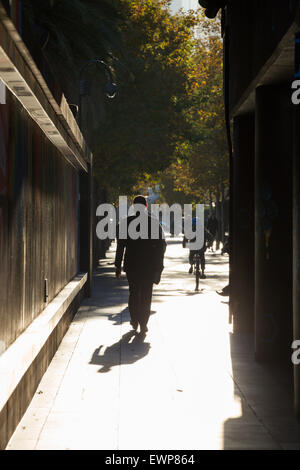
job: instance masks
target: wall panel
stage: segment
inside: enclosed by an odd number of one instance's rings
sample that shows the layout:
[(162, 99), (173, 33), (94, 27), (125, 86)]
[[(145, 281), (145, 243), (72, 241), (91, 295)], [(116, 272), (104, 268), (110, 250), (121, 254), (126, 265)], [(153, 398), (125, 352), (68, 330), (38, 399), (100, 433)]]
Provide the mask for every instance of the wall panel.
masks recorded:
[(77, 171), (68, 164), (14, 96), (7, 92), (7, 100), (5, 105), (0, 105), (0, 287), (0, 338), (6, 349), (45, 307), (44, 296), (44, 278), (48, 279), (49, 301), (76, 275), (77, 245), (76, 220), (77, 192)]

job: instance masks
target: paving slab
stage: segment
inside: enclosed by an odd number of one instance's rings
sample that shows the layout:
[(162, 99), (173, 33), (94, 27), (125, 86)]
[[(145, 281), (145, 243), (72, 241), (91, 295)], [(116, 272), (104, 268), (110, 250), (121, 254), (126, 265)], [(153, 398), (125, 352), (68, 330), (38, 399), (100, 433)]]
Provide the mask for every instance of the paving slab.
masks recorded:
[(271, 371), (254, 362), (253, 339), (248, 335), (233, 335), (229, 319), (227, 298), (218, 296), (215, 291), (228, 283), (228, 256), (217, 253), (207, 253), (207, 278), (200, 281), (200, 292), (195, 292), (195, 277), (188, 273), (188, 250), (183, 249), (179, 239), (168, 239), (165, 267), (160, 286), (155, 285), (148, 334), (144, 339), (134, 334), (129, 324), (128, 299), (128, 286), (125, 275), (119, 281), (114, 278), (114, 244), (95, 273), (93, 296), (83, 302), (42, 380), (32, 401), (6, 449), (107, 449), (111, 450), (142, 449), (174, 450), (179, 449), (211, 450), (233, 449), (300, 449), (300, 424), (293, 415), (291, 391), (283, 374)]

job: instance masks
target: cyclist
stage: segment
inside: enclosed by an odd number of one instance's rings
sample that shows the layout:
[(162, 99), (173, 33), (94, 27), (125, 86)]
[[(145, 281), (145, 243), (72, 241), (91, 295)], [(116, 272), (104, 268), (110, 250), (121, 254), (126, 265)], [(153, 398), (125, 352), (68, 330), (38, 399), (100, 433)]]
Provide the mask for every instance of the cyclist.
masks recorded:
[[(210, 238), (210, 235), (207, 229), (204, 229), (204, 243), (202, 248), (198, 250), (190, 250), (189, 255), (189, 265), (190, 263), (189, 273), (192, 274), (194, 269), (195, 261), (195, 255), (199, 255), (200, 257), (200, 267), (201, 271), (200, 278), (202, 279), (206, 279), (206, 277), (204, 273), (205, 269), (205, 252), (207, 248), (207, 243)], [(192, 228), (195, 233), (195, 231), (197, 222), (197, 218), (196, 217), (192, 219)], [(185, 249), (186, 244), (189, 240), (184, 235), (183, 242), (183, 246)], [(194, 239), (189, 241), (191, 242), (191, 243), (196, 240)]]

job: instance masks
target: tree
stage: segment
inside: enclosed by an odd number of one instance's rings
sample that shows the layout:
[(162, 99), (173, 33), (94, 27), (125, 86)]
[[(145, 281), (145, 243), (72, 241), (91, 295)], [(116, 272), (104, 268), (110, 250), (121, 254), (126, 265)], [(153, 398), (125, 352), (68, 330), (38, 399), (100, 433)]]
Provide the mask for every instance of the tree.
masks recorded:
[(35, 40), (39, 44), (43, 54), (62, 89), (72, 102), (76, 102), (78, 93), (78, 74), (81, 66), (91, 59), (97, 58), (106, 59), (112, 54), (122, 54), (122, 42), (118, 27), (120, 16), (117, 9), (119, 1), (97, 0), (22, 0), (23, 22), (26, 30), (30, 30)]
[(117, 98), (109, 102), (102, 93), (106, 74), (92, 66), (85, 70), (84, 77), (92, 81), (91, 96), (83, 99), (83, 132), (94, 155), (96, 187), (106, 191), (106, 198), (116, 199), (119, 194), (131, 194), (146, 183), (159, 182), (166, 187), (172, 188), (173, 197), (178, 191), (182, 200), (205, 198), (211, 193), (216, 195), (227, 179), (227, 157), (223, 113), (222, 84), (222, 48), (219, 36), (219, 25), (193, 13), (172, 15), (168, 8), (169, 0), (44, 0), (22, 0), (25, 22), (31, 26), (40, 42), (44, 54), (70, 102), (76, 103), (78, 92), (78, 73), (82, 65), (91, 59), (102, 58), (110, 64), (118, 84)]
[(95, 170), (98, 183), (113, 191), (114, 195), (132, 193), (139, 181), (166, 169), (172, 161), (178, 142), (183, 136), (188, 123), (184, 118), (182, 102), (190, 87), (190, 59), (194, 46), (193, 29), (198, 18), (193, 14), (172, 16), (168, 8), (168, 0), (120, 0), (120, 10), (123, 20), (120, 27), (126, 52), (122, 61), (115, 60), (114, 65), (119, 87), (118, 96), (106, 109), (106, 120), (102, 124), (98, 137), (99, 144), (95, 154)]
[(193, 52), (194, 67), (192, 76), (193, 80), (193, 86), (192, 93), (185, 95), (184, 113), (188, 126), (189, 132), (185, 135), (185, 139), (178, 144), (177, 151), (177, 157), (170, 167), (169, 172), (173, 178), (175, 191), (182, 192), (197, 200), (207, 201), (212, 198), (216, 201), (220, 201), (220, 192), (224, 193), (224, 189), (228, 182), (228, 155), (224, 115), (222, 83), (222, 68), (223, 64), (222, 45), (219, 33), (219, 22), (209, 22), (202, 14), (196, 42)]

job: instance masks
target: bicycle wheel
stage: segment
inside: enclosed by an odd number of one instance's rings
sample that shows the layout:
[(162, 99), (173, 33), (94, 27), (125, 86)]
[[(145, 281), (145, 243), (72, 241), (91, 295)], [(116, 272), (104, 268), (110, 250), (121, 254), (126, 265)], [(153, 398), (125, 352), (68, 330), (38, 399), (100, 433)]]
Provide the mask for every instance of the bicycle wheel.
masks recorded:
[(196, 284), (195, 291), (198, 291), (199, 289), (199, 284), (200, 274), (199, 263), (199, 259), (197, 259), (196, 264), (196, 269), (195, 273), (196, 279)]

